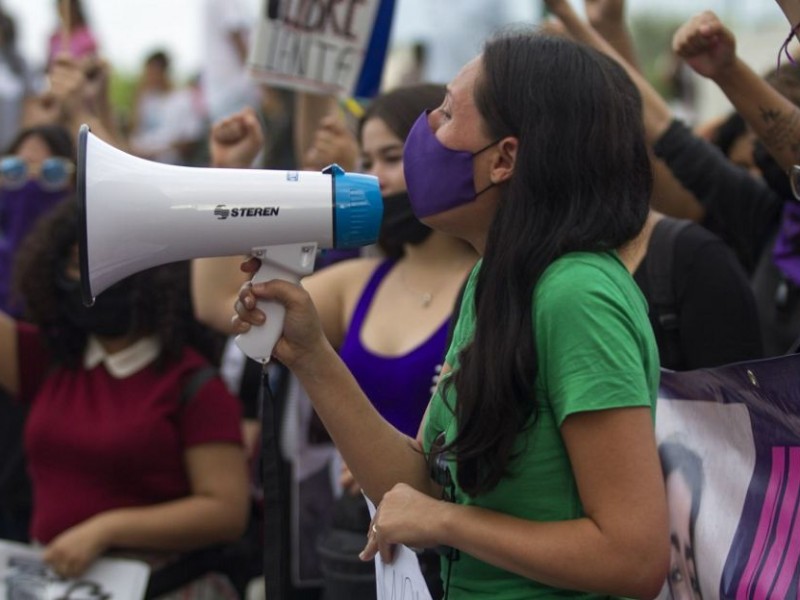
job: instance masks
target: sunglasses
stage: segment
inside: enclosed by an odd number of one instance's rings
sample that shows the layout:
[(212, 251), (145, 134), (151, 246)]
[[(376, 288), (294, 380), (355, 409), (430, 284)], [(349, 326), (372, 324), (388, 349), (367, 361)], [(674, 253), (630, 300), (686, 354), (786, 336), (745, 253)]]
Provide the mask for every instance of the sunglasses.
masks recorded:
[(31, 179), (37, 180), (44, 190), (51, 191), (63, 190), (68, 186), (75, 171), (75, 166), (73, 162), (65, 158), (59, 157), (53, 157), (46, 159), (37, 166), (31, 166), (19, 156), (12, 155), (0, 157), (0, 188), (11, 189), (20, 189)]

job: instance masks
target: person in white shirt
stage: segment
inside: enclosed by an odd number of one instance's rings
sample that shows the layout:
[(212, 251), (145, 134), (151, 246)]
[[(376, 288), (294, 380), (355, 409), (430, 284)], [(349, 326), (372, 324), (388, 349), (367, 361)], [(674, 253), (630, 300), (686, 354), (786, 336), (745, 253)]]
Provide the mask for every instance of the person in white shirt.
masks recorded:
[(205, 0), (203, 8), (202, 65), (201, 83), (211, 123), (248, 106), (255, 106), (258, 101), (258, 89), (247, 74), (246, 65), (249, 36), (255, 21), (255, 15), (251, 15), (246, 4), (239, 0)]

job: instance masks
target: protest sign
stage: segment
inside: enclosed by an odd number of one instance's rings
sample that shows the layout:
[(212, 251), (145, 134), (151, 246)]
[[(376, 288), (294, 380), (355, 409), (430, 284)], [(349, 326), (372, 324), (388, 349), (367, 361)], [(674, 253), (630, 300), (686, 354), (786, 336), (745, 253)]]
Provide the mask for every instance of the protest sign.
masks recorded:
[[(393, 559), (391, 563), (385, 563), (378, 553), (375, 557), (376, 587), (377, 600), (431, 600), (432, 598), (422, 573), (416, 553), (402, 544), (397, 544), (394, 548)], [(365, 496), (371, 517), (374, 517), (376, 509), (373, 503)]]
[(378, 92), (391, 29), (395, 0), (264, 0), (264, 5), (248, 61), (250, 69), (256, 79), (273, 86), (342, 97), (372, 97)]
[(681, 373), (663, 372), (657, 410), (656, 431), (668, 495), (672, 550), (670, 570), (661, 598), (727, 598), (739, 600), (798, 597), (800, 572), (800, 374), (800, 354), (791, 356)]
[(23, 544), (0, 540), (0, 598), (35, 600), (68, 600), (75, 598), (94, 600), (141, 600), (145, 597), (150, 570), (148, 565), (139, 561), (120, 559), (101, 558), (95, 561), (82, 577), (75, 579), (63, 579), (54, 574), (41, 559), (42, 550)]

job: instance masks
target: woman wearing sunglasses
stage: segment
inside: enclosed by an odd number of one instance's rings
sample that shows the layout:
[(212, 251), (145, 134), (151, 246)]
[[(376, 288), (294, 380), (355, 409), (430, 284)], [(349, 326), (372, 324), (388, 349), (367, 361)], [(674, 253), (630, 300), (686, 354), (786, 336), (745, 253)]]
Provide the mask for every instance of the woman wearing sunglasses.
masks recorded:
[[(10, 293), (12, 264), (21, 243), (37, 220), (67, 197), (73, 187), (74, 176), (73, 145), (70, 135), (64, 128), (56, 125), (44, 125), (22, 129), (13, 140), (6, 153), (0, 156), (0, 310), (17, 317), (21, 317), (23, 310), (22, 302)], [(31, 494), (24, 456), (22, 438), (26, 410), (20, 404), (8, 402), (4, 391), (0, 390), (0, 538), (27, 541), (31, 507)]]
[[(18, 317), (23, 313), (22, 302), (10, 295), (12, 264), (20, 244), (39, 217), (61, 202), (72, 189), (74, 176), (73, 144), (67, 131), (60, 126), (46, 125), (24, 129), (14, 139), (5, 155), (0, 156), (0, 310)], [(26, 541), (31, 508), (30, 489), (23, 452), (21, 438), (25, 412), (22, 407), (4, 401), (3, 392), (0, 391), (0, 505), (0, 538)]]
[(70, 135), (63, 127), (56, 125), (41, 125), (22, 130), (14, 140), (5, 154), (0, 157), (0, 309), (16, 316), (21, 316), (22, 307), (9, 296), (11, 263), (19, 245), (38, 218), (47, 212), (65, 198), (74, 187), (74, 146)]

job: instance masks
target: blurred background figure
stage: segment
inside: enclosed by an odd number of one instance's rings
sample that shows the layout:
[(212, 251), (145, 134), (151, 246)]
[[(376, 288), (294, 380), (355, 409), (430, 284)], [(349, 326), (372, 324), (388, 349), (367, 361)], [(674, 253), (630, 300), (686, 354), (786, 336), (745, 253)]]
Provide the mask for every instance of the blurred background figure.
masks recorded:
[(40, 217), (66, 198), (74, 187), (75, 159), (74, 145), (68, 131), (57, 125), (41, 125), (22, 130), (10, 146), (8, 153), (0, 158), (0, 309), (19, 317), (24, 310), (19, 299), (10, 295), (12, 262), (19, 246), (31, 228)]
[(98, 44), (94, 34), (88, 23), (81, 0), (55, 0), (59, 17), (59, 26), (50, 36), (48, 46), (48, 65), (52, 63), (58, 54), (65, 53), (76, 59), (81, 59), (98, 55)]
[(34, 78), (17, 46), (17, 32), (15, 20), (0, 7), (0, 152), (5, 152), (19, 129), (22, 119), (24, 103), (34, 92)]
[[(747, 275), (729, 246), (702, 226), (689, 220), (671, 218), (651, 209), (647, 222), (637, 238), (618, 251), (647, 300), (649, 317), (658, 346), (661, 367), (672, 370), (691, 370), (764, 357), (755, 299)], [(567, 0), (546, 0), (568, 34), (616, 59), (629, 72), (643, 99), (643, 118), (648, 141), (662, 137), (664, 132), (653, 123), (663, 122), (665, 127), (673, 117), (666, 103), (641, 77), (632, 65), (637, 63), (632, 45), (619, 42), (631, 38), (620, 18), (624, 4), (622, 0), (586, 0), (586, 4), (604, 4), (615, 7), (618, 18), (604, 22), (595, 16), (602, 26), (597, 29), (587, 20), (581, 20)], [(673, 194), (674, 186), (668, 186), (663, 172), (657, 170), (651, 197), (674, 204)], [(718, 161), (728, 166), (726, 159), (707, 142), (702, 142)], [(753, 179), (747, 170), (739, 169), (736, 174), (747, 181)], [(619, 34), (601, 38), (599, 30), (616, 30)], [(618, 48), (612, 47), (608, 40), (613, 40)], [(654, 159), (652, 164), (657, 168), (661, 165)], [(699, 191), (695, 196), (705, 199)], [(702, 170), (709, 172), (707, 163)]]
[[(10, 145), (7, 155), (0, 157), (0, 310), (19, 318), (25, 309), (20, 297), (11, 295), (12, 266), (20, 244), (38, 220), (65, 199), (74, 187), (74, 148), (69, 133), (59, 125), (43, 125), (22, 130)], [(22, 442), (22, 432), (27, 411), (25, 406), (10, 401), (4, 391), (0, 390), (0, 538), (26, 542), (32, 505), (31, 492)]]
[(181, 553), (235, 540), (242, 534), (247, 520), (248, 492), (244, 454), (241, 446), (240, 407), (209, 365), (217, 360), (217, 338), (192, 320), (188, 291), (188, 264), (175, 263), (137, 273), (100, 294), (92, 307), (86, 308), (81, 301), (77, 248), (78, 214), (76, 201), (65, 201), (37, 224), (19, 251), (14, 283), (25, 298), (26, 323), (0, 311), (0, 387), (29, 409), (24, 438), (34, 497), (30, 538), (43, 545), (43, 559), (60, 577), (79, 577), (97, 557), (113, 549), (136, 553), (157, 568)]
[(204, 116), (198, 109), (191, 86), (177, 86), (173, 83), (170, 68), (170, 57), (165, 51), (159, 50), (150, 54), (146, 59), (136, 92), (130, 139), (131, 151), (140, 157), (171, 164), (186, 164), (196, 144), (205, 134)]
[(259, 98), (257, 89), (247, 73), (246, 66), (249, 38), (254, 22), (248, 9), (248, 4), (242, 0), (204, 0), (202, 9), (201, 66), (202, 64), (201, 83), (209, 115), (212, 123), (247, 106), (256, 106)]

